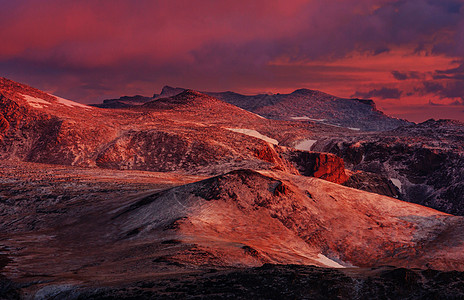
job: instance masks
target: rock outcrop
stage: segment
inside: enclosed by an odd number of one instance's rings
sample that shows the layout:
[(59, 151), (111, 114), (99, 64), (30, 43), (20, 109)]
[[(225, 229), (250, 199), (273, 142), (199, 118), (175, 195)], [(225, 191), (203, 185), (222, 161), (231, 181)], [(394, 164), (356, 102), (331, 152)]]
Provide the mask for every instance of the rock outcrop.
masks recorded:
[(345, 182), (348, 178), (345, 172), (344, 160), (331, 153), (323, 153), (293, 150), (283, 154), (289, 161), (293, 163), (301, 175), (315, 177), (340, 184)]
[(315, 151), (327, 151), (343, 158), (348, 168), (377, 174), (390, 180), (395, 184), (399, 191), (399, 198), (406, 201), (428, 206), (451, 214), (464, 215), (463, 203), (464, 203), (464, 125), (457, 121), (441, 120), (430, 120), (420, 124), (399, 128), (395, 131), (373, 134), (365, 134), (358, 136), (321, 140), (315, 147)]
[(378, 174), (369, 172), (357, 171), (350, 176), (343, 184), (345, 186), (354, 188), (395, 198), (399, 198), (400, 194), (399, 189), (388, 179)]

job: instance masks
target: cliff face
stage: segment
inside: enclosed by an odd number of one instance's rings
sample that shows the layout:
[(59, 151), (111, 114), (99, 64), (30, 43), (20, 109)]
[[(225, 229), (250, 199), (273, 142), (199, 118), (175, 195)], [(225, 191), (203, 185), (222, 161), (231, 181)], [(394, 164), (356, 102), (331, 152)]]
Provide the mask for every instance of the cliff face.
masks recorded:
[(335, 155), (328, 153), (324, 153), (301, 151), (295, 150), (297, 151), (290, 151), (285, 154), (288, 160), (294, 164), (301, 175), (315, 177), (340, 184), (345, 182), (348, 178), (345, 172), (345, 167), (343, 159), (340, 158)]

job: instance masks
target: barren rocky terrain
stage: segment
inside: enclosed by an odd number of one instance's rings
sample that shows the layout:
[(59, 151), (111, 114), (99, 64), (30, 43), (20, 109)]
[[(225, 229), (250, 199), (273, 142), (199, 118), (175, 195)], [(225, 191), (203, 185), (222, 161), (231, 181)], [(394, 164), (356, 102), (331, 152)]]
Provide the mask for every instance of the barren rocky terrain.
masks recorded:
[(398, 189), (398, 198), (403, 200), (428, 206), (451, 214), (464, 215), (464, 124), (458, 121), (442, 120), (429, 120), (419, 124), (400, 127), (392, 131), (372, 134), (361, 134), (357, 136), (332, 138), (322, 138), (314, 144), (313, 150), (331, 152), (342, 158), (350, 170), (374, 173), (390, 179)]
[[(152, 98), (136, 96), (107, 102), (137, 103), (114, 109), (92, 107), (66, 100), (6, 79), (0, 79), (0, 253), (0, 298), (15, 299), (205, 298), (310, 298), (321, 299), (354, 298), (361, 299), (388, 298), (458, 298), (464, 296), (464, 220), (462, 216), (462, 124), (449, 121), (433, 121), (417, 124), (391, 119), (376, 111), (370, 102), (331, 98), (325, 109), (337, 109), (350, 101), (367, 108), (367, 114), (381, 118), (365, 119), (366, 124), (401, 124), (398, 128), (380, 132), (368, 132), (329, 125), (324, 121), (273, 116), (269, 119), (197, 91), (167, 88)], [(297, 98), (307, 97), (308, 108), (316, 101), (324, 109), (322, 94), (299, 90)]]

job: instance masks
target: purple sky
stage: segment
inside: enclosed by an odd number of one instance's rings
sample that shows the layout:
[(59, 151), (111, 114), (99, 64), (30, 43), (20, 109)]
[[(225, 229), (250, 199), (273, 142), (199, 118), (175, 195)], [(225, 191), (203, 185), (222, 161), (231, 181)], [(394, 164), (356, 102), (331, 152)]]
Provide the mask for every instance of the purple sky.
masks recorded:
[(452, 0), (413, 0), (391, 1), (363, 0), (301, 1), (297, 0), (223, 1), (136, 1), (0, 0), (0, 41), (0, 76), (21, 82), (72, 100), (87, 103), (96, 103), (103, 99), (135, 94), (152, 95), (166, 85), (213, 91), (231, 90), (242, 93), (289, 92), (302, 87), (321, 90), (341, 97), (361, 97), (374, 99), (380, 108), (390, 114), (421, 122), (430, 117), (464, 119), (464, 1)]

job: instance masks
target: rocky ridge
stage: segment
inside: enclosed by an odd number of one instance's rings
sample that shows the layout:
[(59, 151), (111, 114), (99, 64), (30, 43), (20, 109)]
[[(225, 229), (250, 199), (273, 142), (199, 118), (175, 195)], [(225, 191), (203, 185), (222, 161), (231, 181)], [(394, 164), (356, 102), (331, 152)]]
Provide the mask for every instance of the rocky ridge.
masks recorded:
[(349, 169), (374, 173), (394, 181), (398, 190), (398, 197), (403, 200), (428, 206), (452, 214), (463, 215), (464, 191), (464, 124), (458, 121), (442, 120), (429, 120), (420, 124), (407, 126), (391, 131), (373, 134), (362, 134), (357, 136), (321, 139), (314, 145), (314, 150), (331, 152), (343, 158)]
[[(232, 92), (202, 92), (211, 96), (269, 119), (286, 120), (305, 122), (311, 121), (334, 126), (338, 126), (348, 128), (352, 130), (377, 131), (389, 130), (411, 123), (404, 120), (397, 119), (387, 116), (377, 109), (373, 100), (367, 99), (348, 99), (336, 97), (319, 91), (304, 89), (299, 89), (289, 94), (272, 94), (244, 95)], [(155, 100), (171, 97), (179, 94), (186, 90), (184, 88), (165, 86), (159, 95), (155, 93), (152, 99)], [(135, 104), (122, 103), (121, 101), (105, 100), (103, 104), (98, 104), (95, 106), (111, 108), (124, 108)], [(114, 103), (114, 107), (104, 106), (106, 101), (110, 101)]]
[[(264, 119), (252, 113), (198, 92), (188, 90), (169, 98), (163, 98), (149, 102), (140, 107), (122, 111), (93, 108), (56, 97), (27, 86), (3, 79), (0, 83), (3, 132), (0, 144), (0, 159), (15, 159), (33, 162), (120, 169), (154, 171), (181, 171), (191, 174), (208, 174), (213, 175), (244, 167), (258, 168), (275, 168), (297, 173), (298, 166), (282, 157), (284, 153), (291, 153), (293, 149), (270, 144), (263, 139), (264, 135), (260, 133), (285, 132), (285, 128), (296, 127), (296, 131), (308, 132), (311, 126), (290, 124)], [(327, 159), (331, 154), (313, 154), (312, 176), (324, 176), (329, 180), (342, 181), (344, 172), (343, 161), (337, 158)], [(337, 165), (330, 168), (322, 165), (336, 161)]]

